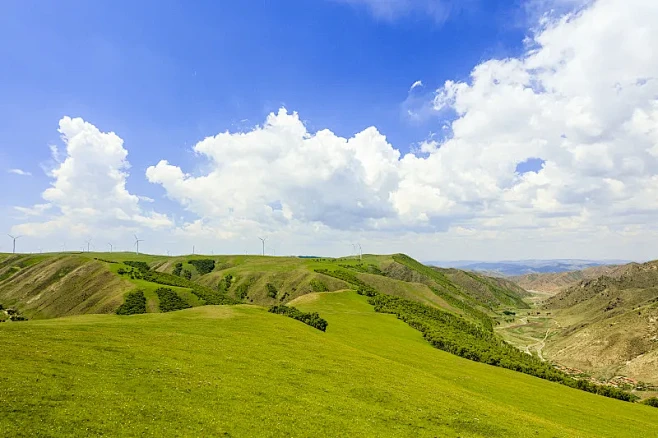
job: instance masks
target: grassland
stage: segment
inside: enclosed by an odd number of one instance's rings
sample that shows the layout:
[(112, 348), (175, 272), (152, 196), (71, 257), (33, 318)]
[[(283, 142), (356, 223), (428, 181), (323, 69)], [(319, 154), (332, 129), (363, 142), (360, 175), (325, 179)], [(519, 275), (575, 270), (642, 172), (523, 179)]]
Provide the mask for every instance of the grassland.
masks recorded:
[(585, 393), (525, 375), (465, 360), (432, 348), (419, 333), (391, 315), (376, 314), (366, 300), (352, 291), (304, 295), (291, 303), (301, 310), (318, 313), (330, 323), (325, 333), (253, 305), (199, 307), (172, 313), (128, 316), (90, 315), (0, 325), (3, 350), (0, 356), (0, 428), (5, 436), (122, 436), (500, 436), (592, 437), (654, 436), (658, 435), (658, 410)]

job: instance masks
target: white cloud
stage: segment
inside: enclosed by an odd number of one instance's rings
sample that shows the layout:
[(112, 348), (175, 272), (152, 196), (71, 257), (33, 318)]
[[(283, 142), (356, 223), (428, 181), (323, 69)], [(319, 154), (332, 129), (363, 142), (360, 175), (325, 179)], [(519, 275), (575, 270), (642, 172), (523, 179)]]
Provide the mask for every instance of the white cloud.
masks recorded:
[(21, 169), (15, 168), (7, 170), (10, 173), (15, 174), (23, 176), (30, 176), (32, 175), (31, 172), (28, 172)]
[(42, 216), (55, 210), (41, 221), (24, 223), (15, 226), (11, 229), (17, 233), (27, 235), (46, 235), (56, 232), (73, 232), (79, 234), (107, 233), (114, 229), (130, 228), (135, 229), (143, 227), (153, 229), (172, 226), (171, 221), (164, 215), (154, 212), (145, 212), (139, 205), (139, 197), (128, 192), (126, 185), (127, 170), (129, 166), (127, 159), (128, 152), (123, 146), (123, 140), (115, 134), (101, 132), (93, 125), (79, 118), (63, 117), (59, 123), (59, 131), (66, 146), (66, 157), (59, 157), (56, 147), (50, 147), (58, 164), (49, 174), (54, 180), (49, 188), (43, 192), (42, 197), (48, 203), (36, 205), (30, 208), (14, 207), (19, 211), (28, 216)]
[(419, 87), (423, 87), (423, 82), (420, 80), (416, 80), (411, 86), (409, 90), (409, 92), (410, 92), (416, 88)]
[[(600, 0), (580, 12), (553, 19), (547, 17), (529, 41), (527, 52), (517, 58), (487, 60), (473, 69), (469, 82), (448, 82), (435, 93), (434, 110), (450, 109), (458, 115), (450, 125), (451, 138), (443, 142), (429, 141), (422, 145), (423, 155), (401, 155), (376, 128), (369, 128), (347, 140), (327, 130), (310, 133), (296, 114), (282, 110), (269, 116), (264, 125), (246, 133), (225, 133), (200, 141), (193, 150), (208, 161), (209, 172), (191, 175), (164, 160), (146, 170), (149, 181), (162, 185), (168, 195), (200, 218), (179, 230), (199, 233), (240, 235), (262, 229), (304, 233), (319, 225), (323, 229), (402, 236), (407, 231), (452, 233), (456, 236), (513, 240), (511, 233), (540, 243), (554, 238), (567, 244), (584, 236), (617, 235), (623, 230), (644, 227), (647, 236), (655, 236), (658, 207), (658, 57), (650, 48), (658, 38), (658, 3), (647, 0)], [(546, 161), (540, 170), (519, 175), (515, 166), (533, 157)]]
[(474, 0), (464, 0), (460, 1), (452, 0), (332, 0), (336, 2), (344, 3), (359, 7), (367, 7), (376, 18), (388, 21), (392, 21), (400, 17), (415, 13), (423, 14), (428, 16), (438, 23), (442, 23), (453, 13), (474, 2)]

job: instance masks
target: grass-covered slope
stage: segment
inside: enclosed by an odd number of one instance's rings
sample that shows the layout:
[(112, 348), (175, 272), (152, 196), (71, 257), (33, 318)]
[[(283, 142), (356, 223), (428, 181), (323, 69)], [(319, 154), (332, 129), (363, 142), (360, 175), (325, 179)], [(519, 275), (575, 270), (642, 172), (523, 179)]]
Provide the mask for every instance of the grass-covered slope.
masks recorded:
[(127, 253), (56, 254), (4, 256), (0, 261), (0, 304), (16, 307), (30, 319), (89, 313), (114, 313), (134, 292), (141, 292), (146, 300), (146, 311), (152, 313), (161, 311), (161, 298), (155, 291), (164, 286), (168, 287), (189, 306), (241, 302), (265, 305), (280, 305), (312, 292), (340, 290), (363, 283), (385, 293), (443, 308), (477, 321), (491, 328), (493, 324), (491, 317), (504, 307), (525, 305), (521, 298), (523, 291), (516, 286), (501, 280), (455, 270), (441, 271), (427, 267), (404, 255), (383, 256), (365, 255), (362, 260), (354, 258), (312, 258), (244, 256), (191, 256), (169, 257)]
[(6, 306), (14, 306), (19, 308), (21, 312), (31, 318), (45, 318), (88, 313), (111, 313), (122, 303), (124, 294), (135, 287), (131, 283), (113, 274), (105, 263), (86, 257), (75, 255), (16, 255), (6, 257), (0, 263), (0, 303)]
[(658, 409), (608, 399), (521, 374), (470, 361), (433, 349), (417, 332), (392, 315), (376, 314), (364, 298), (353, 292), (309, 294), (291, 303), (304, 312), (317, 312), (329, 322), (326, 333), (255, 306), (206, 306), (171, 313), (128, 316), (92, 315), (0, 325), (3, 352), (0, 356), (0, 428), (5, 436), (145, 436), (470, 436), (493, 437), (536, 436), (556, 437), (653, 436), (658, 432)]

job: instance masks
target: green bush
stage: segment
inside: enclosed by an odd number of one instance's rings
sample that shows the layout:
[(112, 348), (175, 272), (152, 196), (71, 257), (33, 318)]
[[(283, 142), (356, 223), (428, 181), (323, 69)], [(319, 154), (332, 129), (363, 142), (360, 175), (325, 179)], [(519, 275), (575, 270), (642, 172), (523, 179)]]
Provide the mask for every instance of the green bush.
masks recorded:
[(150, 268), (148, 264), (142, 261), (125, 261), (124, 264), (137, 269), (143, 272), (151, 271), (150, 270)]
[(159, 307), (161, 312), (168, 312), (192, 307), (188, 303), (183, 300), (176, 292), (169, 288), (158, 288), (155, 292), (158, 297), (160, 302)]
[(300, 321), (308, 325), (324, 332), (328, 325), (327, 321), (320, 317), (318, 313), (309, 313), (303, 312), (296, 308), (283, 305), (275, 305), (269, 308), (269, 312), (279, 314), (285, 315), (289, 317)]
[(234, 278), (232, 274), (228, 274), (222, 278), (218, 284), (218, 290), (223, 291), (228, 291), (231, 287)]
[(177, 262), (174, 266), (174, 268), (172, 272), (173, 275), (179, 276), (181, 275), (182, 267), (183, 266), (182, 262)]
[(209, 273), (213, 271), (215, 267), (215, 261), (211, 259), (197, 259), (195, 260), (189, 260), (188, 263), (194, 266), (200, 275), (204, 275)]
[(247, 281), (243, 283), (239, 285), (238, 285), (235, 293), (236, 295), (239, 299), (243, 299), (247, 298), (250, 285), (250, 281)]
[(658, 397), (651, 397), (641, 402), (644, 404), (649, 406), (658, 408)]
[(267, 292), (267, 296), (271, 298), (276, 298), (278, 294), (278, 291), (275, 286), (270, 283), (267, 283), (266, 286)]
[(146, 299), (144, 295), (143, 291), (139, 290), (138, 291), (130, 292), (125, 296), (124, 303), (116, 310), (116, 314), (121, 315), (141, 314), (146, 313)]
[(310, 286), (312, 291), (315, 292), (324, 292), (328, 291), (328, 289), (326, 285), (321, 281), (317, 279), (312, 279), (310, 282)]
[(192, 276), (192, 272), (190, 270), (184, 269), (182, 272), (182, 277), (188, 280), (191, 280)]

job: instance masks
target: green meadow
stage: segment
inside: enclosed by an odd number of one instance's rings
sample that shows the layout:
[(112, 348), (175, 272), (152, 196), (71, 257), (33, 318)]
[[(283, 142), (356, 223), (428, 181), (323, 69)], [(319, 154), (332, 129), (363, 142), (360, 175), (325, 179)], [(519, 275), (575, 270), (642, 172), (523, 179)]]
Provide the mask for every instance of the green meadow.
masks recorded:
[(88, 315), (0, 324), (0, 428), (3, 436), (365, 436), (596, 437), (658, 437), (658, 409), (602, 397), (515, 372), (469, 361), (432, 348), (418, 332), (392, 315), (375, 313), (364, 297), (350, 291), (303, 295), (289, 303), (305, 312), (317, 312), (329, 322), (325, 333), (287, 317), (268, 313), (265, 307), (251, 305), (205, 306), (174, 312), (126, 316)]

